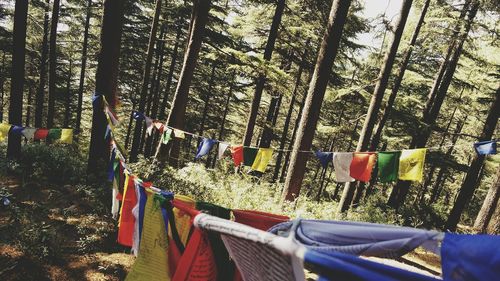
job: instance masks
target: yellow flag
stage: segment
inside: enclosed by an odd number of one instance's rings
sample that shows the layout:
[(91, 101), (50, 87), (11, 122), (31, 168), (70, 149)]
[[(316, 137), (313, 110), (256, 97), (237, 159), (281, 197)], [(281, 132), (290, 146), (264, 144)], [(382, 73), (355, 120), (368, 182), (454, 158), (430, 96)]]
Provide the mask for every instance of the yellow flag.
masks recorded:
[(426, 151), (425, 147), (420, 149), (403, 150), (400, 157), (398, 177), (401, 180), (416, 181), (421, 182), (423, 178), (424, 166)]
[(174, 137), (177, 138), (184, 139), (185, 137), (185, 132), (181, 130), (175, 129), (173, 129)]
[(261, 172), (265, 172), (267, 166), (272, 157), (273, 152), (273, 148), (259, 148), (258, 152), (254, 161), (252, 165), (252, 169)]
[(73, 129), (62, 129), (61, 133), (61, 137), (60, 139), (61, 143), (72, 144), (73, 138)]
[(0, 123), (0, 141), (6, 140), (5, 139), (8, 135), (9, 131), (11, 127), (11, 125), (2, 123)]
[[(123, 189), (123, 197), (124, 199), (127, 192), (129, 180), (129, 175), (128, 173), (124, 173), (125, 177)], [(119, 213), (121, 218), (123, 210), (123, 200), (122, 202)], [(118, 227), (120, 227), (120, 220), (118, 220)]]
[[(177, 230), (180, 239), (183, 244), (186, 245), (188, 238), (191, 226), (191, 216), (180, 210), (176, 208), (173, 208), (174, 217)], [(182, 195), (175, 195), (175, 199), (181, 201), (190, 207), (195, 208), (195, 200), (190, 197)], [(169, 224), (169, 235), (172, 236), (171, 233), (171, 224)]]
[(141, 242), (139, 248), (138, 258), (136, 260), (128, 274), (125, 280), (128, 281), (156, 280), (171, 281), (168, 263), (168, 241), (163, 216), (160, 208), (154, 206), (154, 195), (147, 194), (148, 196), (144, 212), (143, 228)]

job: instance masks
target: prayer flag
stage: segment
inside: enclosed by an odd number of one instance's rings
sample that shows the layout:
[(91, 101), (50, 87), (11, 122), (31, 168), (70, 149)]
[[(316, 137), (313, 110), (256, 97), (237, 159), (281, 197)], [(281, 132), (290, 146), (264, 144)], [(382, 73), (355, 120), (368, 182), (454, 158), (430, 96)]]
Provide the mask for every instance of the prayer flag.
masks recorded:
[(53, 141), (57, 140), (61, 138), (62, 130), (58, 128), (49, 129), (49, 130), (47, 138), (48, 140)]
[(355, 180), (350, 176), (350, 167), (353, 157), (353, 153), (351, 152), (339, 152), (334, 154), (333, 160), (336, 179), (337, 182), (351, 182)]
[(379, 181), (383, 183), (388, 182), (396, 181), (398, 177), (399, 159), (401, 154), (400, 150), (396, 152), (378, 152), (377, 162), (378, 164), (378, 175)]
[(135, 218), (132, 213), (132, 209), (133, 209), (137, 202), (137, 198), (136, 194), (135, 189), (134, 177), (127, 174), (125, 176), (124, 190), (124, 194), (120, 211), (120, 217), (118, 227), (119, 225), (117, 242), (125, 246), (132, 247), (133, 243), (133, 236), (135, 224)]
[(0, 141), (3, 141), (8, 135), (9, 131), (11, 127), (11, 125), (2, 123), (0, 123)]
[(320, 162), (323, 168), (327, 168), (329, 161), (330, 163), (333, 159), (333, 152), (323, 152), (319, 150), (314, 153)]
[(49, 134), (49, 130), (44, 128), (40, 128), (42, 129), (37, 129), (34, 136), (34, 140), (41, 140), (47, 138), (48, 134)]
[(422, 181), (423, 177), (425, 156), (426, 154), (426, 148), (421, 148), (419, 149), (403, 150), (400, 157), (398, 177), (401, 180), (418, 181)]
[(185, 139), (185, 132), (181, 130), (175, 129), (173, 129), (174, 137), (176, 138)]
[(371, 176), (376, 159), (376, 154), (372, 152), (354, 152), (352, 160), (350, 166), (350, 176), (353, 178), (363, 182), (367, 182), (370, 181)]
[(250, 166), (250, 168), (253, 164), (255, 159), (258, 152), (258, 148), (250, 147), (243, 147), (243, 162), (245, 166)]
[(37, 129), (35, 128), (25, 128), (22, 132), (23, 136), (29, 141), (32, 141), (34, 139), (34, 135)]
[(154, 125), (153, 127), (153, 119), (149, 118), (150, 117), (145, 116), (146, 128), (147, 128), (146, 130), (146, 134), (149, 136), (151, 136)]
[(160, 132), (158, 133), (163, 133), (164, 129), (164, 124), (158, 121), (156, 121), (153, 123), (155, 128)]
[(163, 132), (162, 137), (162, 143), (164, 144), (168, 144), (168, 143), (171, 139), (172, 130), (169, 128), (168, 128)]
[(268, 164), (272, 157), (273, 152), (273, 148), (259, 148), (258, 152), (252, 165), (252, 169), (260, 172), (264, 173)]
[(221, 143), (223, 142), (219, 143), (218, 150), (218, 158), (219, 160), (223, 158), (224, 152), (226, 151), (230, 144), (228, 143)]
[(239, 166), (243, 161), (243, 146), (241, 145), (237, 145), (239, 146), (231, 146), (230, 151), (231, 149), (232, 156), (235, 166)]
[(167, 233), (163, 218), (163, 215), (160, 208), (155, 208), (154, 203), (154, 197), (159, 195), (149, 195), (144, 209), (143, 230), (141, 234), (141, 240), (138, 257), (132, 266), (125, 280), (129, 281), (154, 280), (171, 280), (168, 264), (168, 242)]
[(495, 140), (489, 140), (487, 141), (483, 141), (475, 143), (474, 142), (474, 147), (478, 155), (485, 155), (496, 154), (497, 152), (497, 141)]
[(141, 121), (145, 119), (145, 115), (142, 113), (141, 112), (133, 111), (132, 114), (132, 116), (135, 120), (140, 121)]
[(15, 125), (13, 125), (11, 129), (11, 133), (15, 135), (20, 135), (18, 136), (22, 135), (22, 131), (24, 130), (24, 127)]
[(62, 129), (61, 134), (61, 143), (72, 144), (73, 138), (73, 129)]
[(198, 159), (208, 154), (213, 146), (216, 142), (215, 140), (206, 138), (203, 138), (202, 141), (199, 146), (198, 149), (195, 159)]

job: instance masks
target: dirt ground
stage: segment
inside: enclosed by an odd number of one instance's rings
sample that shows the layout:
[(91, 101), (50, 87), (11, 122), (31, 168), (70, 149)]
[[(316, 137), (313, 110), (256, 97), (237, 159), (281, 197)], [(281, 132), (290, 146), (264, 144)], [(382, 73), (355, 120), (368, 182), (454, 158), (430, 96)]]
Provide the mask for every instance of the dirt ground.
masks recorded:
[[(120, 246), (116, 242), (116, 221), (106, 214), (98, 214), (83, 192), (72, 186), (66, 186), (55, 188), (48, 188), (32, 183), (21, 186), (13, 179), (0, 179), (0, 189), (3, 194), (8, 193), (11, 204), (7, 206), (0, 206), (0, 280), (24, 280), (123, 280), (134, 260), (133, 256), (129, 254), (129, 250)], [(380, 262), (425, 274), (439, 276), (440, 272), (440, 259), (433, 254), (418, 249), (397, 261), (391, 260), (375, 259)]]

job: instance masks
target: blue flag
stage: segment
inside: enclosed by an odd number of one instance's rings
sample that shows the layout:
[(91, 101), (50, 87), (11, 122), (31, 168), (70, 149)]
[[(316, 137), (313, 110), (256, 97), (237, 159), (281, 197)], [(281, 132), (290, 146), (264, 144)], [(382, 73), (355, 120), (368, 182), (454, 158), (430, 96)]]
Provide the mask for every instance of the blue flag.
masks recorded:
[(330, 163), (333, 159), (333, 152), (323, 152), (318, 150), (318, 151), (315, 152), (315, 154), (318, 159), (323, 167), (323, 168), (327, 168), (329, 161)]
[(94, 95), (92, 97), (92, 103), (93, 107), (98, 107), (96, 106), (100, 105), (100, 100), (101, 102), (102, 95), (98, 94), (99, 93), (94, 93)]
[(145, 120), (145, 115), (142, 113), (137, 111), (133, 111), (132, 114), (132, 116), (135, 120), (140, 121)]
[(198, 159), (208, 154), (213, 146), (216, 142), (215, 140), (206, 138), (203, 138), (203, 139), (198, 148), (197, 154), (195, 158), (196, 159)]
[(26, 128), (25, 127), (14, 125), (11, 128), (11, 133), (15, 135), (22, 135), (22, 131)]
[(478, 155), (483, 155), (496, 154), (497, 152), (497, 141), (495, 140), (489, 140), (487, 141), (483, 141), (475, 143), (474, 142), (474, 147)]

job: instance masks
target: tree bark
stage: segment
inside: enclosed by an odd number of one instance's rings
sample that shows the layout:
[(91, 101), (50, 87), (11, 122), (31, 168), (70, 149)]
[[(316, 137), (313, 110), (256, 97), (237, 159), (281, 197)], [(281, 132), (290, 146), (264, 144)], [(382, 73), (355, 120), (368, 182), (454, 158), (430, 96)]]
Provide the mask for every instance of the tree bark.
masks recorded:
[(72, 68), (72, 61), (70, 57), (69, 64), (69, 71), (67, 81), (67, 85), (65, 101), (65, 108), (64, 127), (68, 129), (69, 125), (71, 117), (71, 88)]
[[(145, 113), (146, 105), (148, 94), (148, 86), (150, 81), (151, 67), (154, 49), (154, 47), (156, 40), (156, 36), (161, 9), (161, 0), (156, 0), (155, 9), (151, 29), (145, 63), (141, 90), (138, 108), (139, 112)], [(142, 119), (141, 121), (136, 121), (134, 129), (134, 136), (132, 141), (132, 145), (129, 158), (131, 162), (136, 162), (138, 157), (143, 127), (144, 127)]]
[(343, 29), (351, 1), (349, 0), (335, 0), (332, 5), (327, 27), (322, 41), (314, 72), (309, 88), (296, 138), (294, 142), (293, 148), (284, 187), (284, 199), (287, 201), (294, 201), (299, 195), (309, 153), (298, 152), (305, 150), (310, 150), (319, 117), (320, 110), (324, 97), (333, 64), (338, 51)]
[(57, 28), (59, 17), (60, 4), (60, 0), (54, 0), (53, 4), (52, 13), (50, 33), (49, 48), (49, 59), (48, 88), (48, 104), (47, 123), (47, 127), (52, 128), (54, 125), (55, 109), (56, 87), (56, 81), (57, 55), (56, 51), (57, 33)]
[(174, 48), (173, 49), (170, 62), (169, 70), (165, 87), (165, 90), (162, 102), (160, 106), (160, 108), (159, 119), (162, 120), (166, 117), (165, 113), (166, 111), (169, 98), (169, 95), (174, 74), (178, 55), (178, 51), (180, 44), (180, 37), (182, 34), (182, 24), (179, 22), (177, 29), (177, 31)]
[[(185, 53), (183, 65), (180, 75), (169, 116), (168, 115), (167, 124), (172, 127), (183, 130), (184, 126), (186, 108), (188, 100), (189, 91), (196, 66), (205, 31), (205, 26), (207, 22), (210, 8), (210, 0), (194, 0), (193, 13), (191, 25), (191, 30), (186, 51)], [(175, 139), (171, 141), (172, 145), (170, 156), (171, 159), (170, 164), (176, 166), (179, 155), (180, 145), (178, 140)], [(156, 155), (159, 156), (158, 160), (162, 162), (167, 159), (168, 150), (166, 145), (159, 145)]]
[[(463, 211), (465, 207), (471, 199), (477, 186), (478, 179), (480, 171), (485, 159), (485, 155), (478, 155), (476, 154), (473, 159), (468, 171), (465, 179), (461, 187), (453, 207), (446, 223), (445, 228), (451, 231), (455, 231)], [(500, 116), (500, 87), (496, 90), (495, 99), (491, 106), (483, 128), (483, 130), (479, 141), (490, 140), (492, 137)]]
[[(28, 0), (16, 0), (15, 4), (14, 21), (13, 32), (11, 85), (9, 112), (9, 124), (22, 126), (22, 114), (23, 92), (23, 88), (25, 80), (25, 69), (26, 35), (28, 8)], [(9, 134), (8, 140), (7, 157), (11, 159), (19, 158), (21, 153), (21, 135), (11, 133), (12, 131)]]
[(92, 0), (88, 0), (87, 5), (87, 11), (84, 30), (82, 50), (81, 63), (80, 76), (78, 92), (78, 100), (76, 114), (75, 134), (77, 135), (80, 131), (83, 106), (83, 99), (85, 78), (87, 55), (88, 42), (90, 22), (91, 14)]
[[(0, 78), (0, 122), (3, 122), (3, 118), (5, 101), (5, 93), (4, 86), (6, 77), (5, 76), (7, 75), (2, 75)], [(1, 67), (2, 73), (5, 73), (5, 51), (3, 51), (2, 54), (2, 69)]]
[[(246, 146), (250, 146), (253, 136), (254, 130), (259, 108), (262, 95), (266, 81), (266, 76), (262, 72), (258, 77), (256, 82), (256, 86), (247, 122), (243, 143)], [(279, 27), (285, 6), (285, 0), (278, 0), (277, 4), (273, 18), (264, 53), (264, 60), (268, 62), (270, 61), (278, 34)]]
[[(297, 76), (294, 87), (292, 93), (290, 102), (285, 120), (283, 129), (280, 140), (280, 144), (277, 157), (272, 181), (274, 182), (277, 180), (281, 166), (283, 155), (288, 133), (292, 115), (296, 100), (298, 89), (301, 83), (302, 74), (303, 72), (304, 66), (306, 62), (307, 53), (308, 49), (306, 47), (302, 56), (302, 60), (298, 66)], [(305, 46), (309, 45), (310, 40), (308, 40)]]
[[(479, 5), (479, 1), (474, 1), (469, 12), (467, 22), (466, 20), (464, 31), (460, 34), (457, 42), (452, 44), (454, 49), (440, 82), (435, 81), (434, 85), (439, 84), (439, 87), (434, 97), (430, 93), (428, 99), (427, 104), (432, 103), (432, 106), (428, 106), (424, 109), (423, 120), (425, 124), (413, 137), (409, 148), (420, 148), (425, 147), (430, 136), (436, 121), (450, 85), (460, 57), (463, 47), (463, 45), (467, 37), (478, 9)], [(404, 201), (411, 184), (409, 181), (398, 181), (398, 183), (394, 186), (389, 199), (388, 204), (394, 208), (398, 208)]]
[(216, 61), (212, 62), (212, 66), (209, 83), (208, 84), (208, 90), (205, 94), (204, 104), (201, 122), (200, 124), (199, 135), (203, 137), (205, 129), (205, 125), (208, 115), (208, 110), (210, 106), (210, 96), (213, 94), (212, 91), (215, 78), (215, 74), (216, 66), (217, 66)]
[(479, 212), (477, 216), (474, 224), (474, 228), (477, 232), (482, 233), (486, 233), (488, 226), (497, 207), (499, 201), (500, 195), (500, 168), (498, 168), (495, 182), (493, 184), (489, 189), (485, 199)]
[(414, 48), (421, 28), (424, 22), (425, 17), (429, 6), (430, 0), (426, 0), (423, 7), (418, 21), (414, 31), (412, 35), (411, 39), (400, 64), (398, 72), (395, 78), (391, 93), (388, 99), (387, 104), (384, 110), (381, 118), (376, 127), (375, 132), (371, 141), (370, 148), (371, 151), (376, 151), (378, 147), (383, 131), (386, 122), (390, 116), (396, 98), (411, 57)]
[[(396, 27), (392, 41), (389, 45), (389, 49), (386, 54), (381, 68), (378, 77), (364, 123), (363, 127), (361, 131), (356, 149), (356, 151), (365, 151), (369, 148), (369, 144), (373, 130), (386, 88), (388, 84), (388, 80), (397, 54), (397, 52), (412, 3), (412, 0), (404, 0), (399, 13), (400, 15), (396, 23)], [(339, 205), (338, 212), (341, 213), (348, 210), (352, 201), (356, 187), (356, 185), (349, 182), (345, 184), (345, 185)]]
[(36, 96), (35, 101), (36, 104), (35, 109), (35, 127), (39, 128), (43, 127), (43, 118), (44, 102), (45, 88), (47, 73), (47, 63), (48, 45), (49, 23), (50, 0), (46, 0), (45, 2), (44, 19), (43, 30), (42, 51), (41, 49), (40, 72), (39, 85)]
[(28, 83), (28, 93), (26, 110), (25, 127), (29, 127), (31, 123), (31, 119), (33, 103), (32, 101), (33, 95), (33, 84), (32, 77), (34, 77), (34, 72), (33, 70), (34, 66), (34, 62), (32, 57), (30, 61), (30, 65), (29, 70), (30, 68), (29, 75), (30, 79)]
[[(96, 73), (95, 94), (105, 96), (111, 108), (114, 108), (117, 95), (117, 81), (119, 70), (119, 65), (121, 38), (124, 18), (124, 1), (118, 0), (105, 0), (103, 6), (104, 8), (101, 28), (100, 43), (100, 48)], [(102, 169), (109, 157), (110, 148), (109, 141), (104, 138), (106, 130), (107, 121), (101, 105), (94, 106), (93, 110), (91, 138), (89, 153), (88, 168), (89, 173), (97, 175)]]

